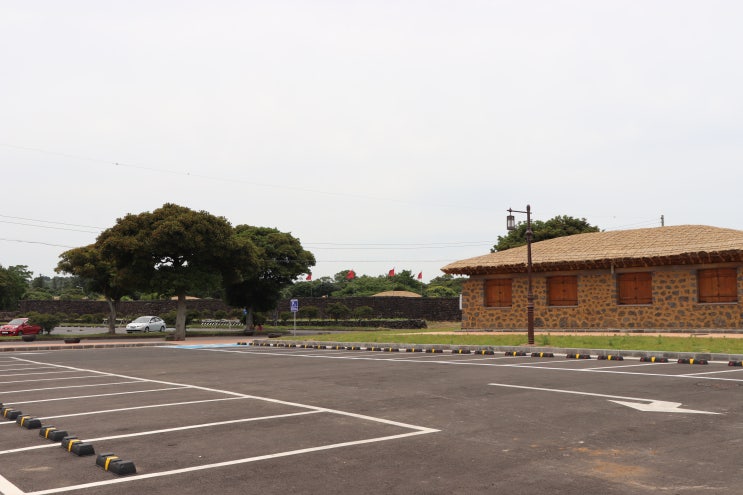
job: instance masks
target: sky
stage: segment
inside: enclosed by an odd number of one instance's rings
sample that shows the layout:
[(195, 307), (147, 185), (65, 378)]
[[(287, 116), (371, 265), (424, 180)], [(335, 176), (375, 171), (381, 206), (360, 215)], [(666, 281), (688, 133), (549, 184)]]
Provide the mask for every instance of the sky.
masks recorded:
[(37, 275), (53, 276), (61, 252), (95, 242), (96, 236), (124, 216), (173, 203), (225, 217), (232, 223), (271, 227), (293, 234), (316, 257), (313, 279), (352, 269), (359, 275), (377, 276), (406, 269), (428, 281), (447, 263), (487, 253), (505, 231), (507, 209), (525, 210), (529, 203), (534, 221), (567, 214), (608, 230), (668, 226), (696, 223), (743, 230), (740, 188), (743, 183), (743, 3), (736, 0), (375, 0), (192, 1), (188, 0), (0, 0), (0, 266), (26, 265)]

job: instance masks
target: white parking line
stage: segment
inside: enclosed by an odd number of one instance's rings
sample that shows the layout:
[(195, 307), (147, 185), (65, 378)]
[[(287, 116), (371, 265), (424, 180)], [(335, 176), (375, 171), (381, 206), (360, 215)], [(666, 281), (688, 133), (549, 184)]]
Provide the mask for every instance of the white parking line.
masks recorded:
[(146, 380), (138, 379), (128, 381), (118, 382), (101, 383), (95, 384), (75, 385), (60, 387), (49, 387), (29, 389), (13, 390), (0, 390), (0, 393), (4, 394), (19, 393), (53, 390), (57, 390), (77, 388), (83, 388), (98, 387), (131, 384), (137, 384), (145, 382)]
[[(243, 399), (242, 397), (226, 397), (228, 398), (207, 399), (174, 403), (159, 404), (155, 404), (114, 409), (94, 411), (87, 411), (80, 413), (73, 413), (61, 415), (40, 417), (38, 419), (42, 420), (75, 417), (111, 413), (154, 408), (165, 407), (170, 407), (203, 403)], [(14, 424), (11, 422), (0, 423), (0, 426)]]
[(715, 371), (711, 371), (695, 373), (690, 373), (684, 375), (690, 377), (706, 375), (724, 373), (741, 373), (743, 372), (743, 368), (733, 368), (731, 369), (719, 370)]
[[(244, 418), (201, 425), (194, 425), (93, 439), (87, 439), (91, 442), (111, 439), (154, 434), (167, 432), (235, 423), (321, 413), (334, 414), (412, 430), (406, 433), (319, 446), (210, 464), (154, 473), (135, 475), (95, 482), (25, 493), (0, 475), (0, 492), (4, 495), (41, 495), (66, 492), (115, 484), (132, 482), (143, 479), (154, 478), (248, 463), (345, 447), (404, 438), (437, 432), (440, 430), (360, 414), (264, 397), (256, 396), (206, 387), (155, 380), (137, 379), (138, 382), (156, 383), (176, 387), (180, 387), (222, 394), (231, 397), (217, 400), (242, 399), (252, 399), (304, 409), (306, 411), (260, 418)], [(38, 446), (0, 451), (0, 455), (27, 450), (57, 446), (57, 443)], [(135, 379), (131, 376), (100, 372), (100, 375), (125, 379)], [(58, 368), (91, 372), (95, 371), (60, 365), (51, 365)], [(148, 407), (160, 407), (160, 405), (126, 409), (136, 409)], [(104, 411), (113, 412), (118, 410)]]
[[(556, 367), (551, 365), (563, 363), (577, 364), (575, 359), (556, 360), (549, 358), (544, 361), (531, 362), (521, 361), (514, 363), (486, 362), (482, 360), (466, 359), (455, 360), (447, 359), (448, 355), (436, 354), (425, 354), (426, 360), (416, 359), (424, 356), (399, 356), (394, 358), (379, 356), (375, 357), (371, 356), (365, 357), (357, 354), (345, 355), (336, 354), (332, 355), (314, 354), (289, 354), (267, 350), (261, 352), (224, 350), (216, 349), (212, 352), (230, 352), (243, 354), (258, 355), (270, 357), (299, 357), (321, 359), (338, 359), (397, 362), (401, 363), (434, 364), (465, 366), (479, 366), (506, 367), (569, 372), (583, 372), (623, 374), (637, 376), (645, 376), (675, 378), (692, 378), (708, 380), (743, 382), (743, 378), (725, 378), (681, 373), (677, 374), (648, 373), (636, 371), (622, 371), (618, 368), (627, 368), (635, 365), (624, 365), (588, 368)], [(680, 366), (674, 362), (668, 363), (645, 363), (650, 367), (658, 367), (664, 365)], [(508, 359), (515, 359), (508, 355)], [(743, 371), (739, 369), (729, 371)]]
[(11, 371), (24, 370), (46, 369), (51, 368), (47, 365), (43, 366), (36, 366), (22, 367), (18, 367), (17, 361), (15, 364), (11, 364), (5, 365), (0, 364), (0, 368), (6, 368), (6, 367), (11, 369)]
[[(77, 371), (63, 370), (62, 371), (58, 370), (50, 369), (50, 371), (39, 372), (25, 373), (4, 374), (2, 378), (8, 377), (21, 376), (28, 377), (26, 376), (41, 375), (55, 374), (66, 373), (74, 373)], [(14, 369), (11, 371), (18, 371), (20, 370)], [(32, 368), (35, 369), (42, 369), (40, 368)]]
[[(103, 481), (25, 493), (25, 495), (44, 495), (97, 487), (167, 476), (236, 465), (316, 452), (333, 449), (398, 439), (435, 432), (439, 430), (421, 430), (408, 433), (326, 445), (277, 453), (222, 462), (167, 471), (137, 475)], [(25, 492), (9, 492), (9, 495), (19, 495)]]
[[(322, 413), (322, 411), (304, 411), (296, 413), (289, 413), (277, 415), (247, 418), (199, 424), (155, 430), (151, 430), (139, 432), (86, 439), (86, 442), (91, 442), (104, 441), (153, 435), (167, 433), (225, 425), (276, 419)], [(52, 447), (59, 447), (59, 442), (49, 443), (0, 451), (0, 455), (36, 450), (44, 449)], [(230, 398), (234, 400), (239, 398)]]
[[(82, 379), (97, 378), (101, 378), (107, 375), (90, 375), (88, 376), (62, 377), (63, 378), (36, 378), (33, 380), (34, 382), (47, 381), (70, 380)], [(17, 380), (13, 381), (3, 381), (2, 384), (27, 383), (30, 381), (28, 380)], [(0, 391), (1, 392), (5, 393), (4, 391)]]
[(78, 396), (63, 397), (55, 398), (24, 401), (5, 403), (5, 405), (23, 405), (27, 404), (48, 402), (57, 401), (72, 400), (104, 397), (121, 395), (145, 393), (159, 392), (177, 390), (187, 390), (188, 387), (181, 386), (183, 387), (171, 387), (154, 389), (120, 392), (116, 392), (104, 394), (98, 394)]

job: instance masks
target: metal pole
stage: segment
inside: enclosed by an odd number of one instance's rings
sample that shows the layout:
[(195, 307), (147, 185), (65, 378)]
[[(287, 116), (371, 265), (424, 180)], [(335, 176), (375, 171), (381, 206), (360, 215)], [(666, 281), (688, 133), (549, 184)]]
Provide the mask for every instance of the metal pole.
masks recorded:
[(527, 219), (527, 228), (526, 232), (527, 248), (527, 276), (528, 280), (527, 303), (528, 342), (531, 346), (535, 343), (534, 330), (534, 298), (532, 282), (532, 256), (531, 245), (533, 234), (531, 227), (530, 214), (530, 205), (527, 205), (526, 209)]

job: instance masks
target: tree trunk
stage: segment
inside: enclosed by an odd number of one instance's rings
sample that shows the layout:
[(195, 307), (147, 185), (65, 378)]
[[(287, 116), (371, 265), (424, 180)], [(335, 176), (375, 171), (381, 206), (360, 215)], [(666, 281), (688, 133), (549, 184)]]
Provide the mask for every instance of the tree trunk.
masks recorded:
[(254, 311), (252, 307), (248, 307), (245, 317), (245, 325), (244, 334), (248, 335), (255, 330), (254, 322)]
[(108, 325), (108, 334), (115, 334), (116, 330), (116, 318), (117, 314), (116, 303), (113, 299), (106, 298), (109, 308)]
[(174, 340), (178, 341), (182, 341), (186, 340), (186, 298), (185, 294), (178, 294), (177, 307), (176, 322), (174, 334)]

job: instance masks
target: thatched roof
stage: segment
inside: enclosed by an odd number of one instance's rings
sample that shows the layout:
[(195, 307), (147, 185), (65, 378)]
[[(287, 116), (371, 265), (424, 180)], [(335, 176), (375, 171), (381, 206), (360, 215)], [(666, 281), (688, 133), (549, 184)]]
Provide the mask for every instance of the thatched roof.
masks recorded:
[[(532, 268), (536, 272), (571, 270), (635, 267), (732, 262), (743, 262), (743, 231), (699, 225), (675, 226), (579, 234), (532, 243)], [(527, 246), (515, 248), (454, 262), (442, 268), (445, 273), (471, 275), (514, 273), (526, 272), (527, 262)]]
[(386, 291), (382, 292), (372, 295), (372, 297), (422, 297), (421, 295), (410, 291), (399, 291), (401, 290), (396, 291)]

